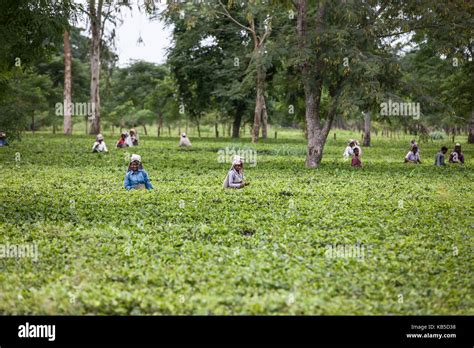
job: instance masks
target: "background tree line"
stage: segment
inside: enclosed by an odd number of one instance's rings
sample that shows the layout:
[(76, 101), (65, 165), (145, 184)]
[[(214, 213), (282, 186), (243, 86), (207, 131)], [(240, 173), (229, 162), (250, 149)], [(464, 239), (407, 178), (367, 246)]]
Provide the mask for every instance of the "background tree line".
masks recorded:
[[(0, 17), (0, 37), (3, 49), (0, 53), (0, 127), (13, 136), (25, 130), (33, 131), (48, 125), (55, 132), (71, 134), (75, 123), (84, 122), (87, 133), (96, 134), (105, 126), (112, 130), (140, 126), (147, 135), (149, 125), (157, 125), (157, 136), (171, 134), (171, 128), (185, 129), (194, 126), (201, 137), (201, 125), (213, 126), (216, 137), (230, 135), (237, 139), (246, 128), (253, 142), (268, 138), (268, 126), (299, 127), (308, 141), (306, 166), (319, 167), (328, 133), (332, 127), (360, 129), (366, 146), (370, 146), (370, 131), (398, 130), (426, 136), (430, 131), (444, 130), (448, 134), (467, 133), (469, 142), (474, 143), (473, 68), (473, 4), (462, 0), (440, 3), (433, 1), (335, 1), (319, 0), (272, 1), (267, 0), (196, 2), (169, 2), (164, 11), (152, 1), (122, 2), (91, 0), (84, 4), (66, 0), (53, 2), (48, 1), (4, 0)], [(118, 56), (113, 52), (115, 30), (104, 31), (106, 23), (118, 25), (120, 10), (137, 6), (152, 18), (161, 18), (172, 28), (173, 43), (169, 50), (166, 65), (137, 61), (124, 68), (117, 67)], [(388, 100), (420, 103), (421, 118), (380, 116), (380, 103)], [(74, 102), (92, 103), (92, 117), (74, 117), (67, 105)], [(55, 105), (65, 102), (63, 117), (56, 116)], [(78, 28), (79, 18), (88, 23), (88, 28)]]

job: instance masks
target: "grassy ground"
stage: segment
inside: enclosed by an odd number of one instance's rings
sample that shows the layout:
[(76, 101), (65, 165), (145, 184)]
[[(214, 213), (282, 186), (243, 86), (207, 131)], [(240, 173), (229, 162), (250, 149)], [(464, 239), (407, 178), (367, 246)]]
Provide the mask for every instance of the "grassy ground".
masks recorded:
[[(341, 159), (348, 133), (337, 131), (337, 141), (330, 135), (321, 168), (314, 170), (304, 168), (305, 145), (300, 133), (282, 132), (278, 140), (269, 140), (252, 148), (257, 150), (257, 165), (246, 167), (246, 176), (251, 185), (243, 190), (222, 190), (221, 185), (230, 164), (219, 162), (218, 150), (228, 147), (249, 148), (248, 139), (235, 143), (227, 139), (191, 139), (194, 146), (189, 150), (178, 149), (176, 138), (141, 137), (142, 145), (132, 150), (114, 150), (115, 137), (106, 136), (110, 154), (89, 153), (93, 140), (91, 136), (79, 135), (69, 138), (47, 134), (26, 135), (22, 141), (0, 149), (0, 246), (37, 244), (39, 259), (0, 257), (0, 314), (369, 314), (474, 314), (472, 276), (474, 147), (461, 138), (467, 162), (464, 166), (433, 167), (434, 155), (444, 143), (452, 148), (450, 140), (421, 144), (422, 166), (402, 164), (410, 138), (393, 139), (375, 138), (372, 147), (363, 149), (363, 168), (355, 171)], [(152, 192), (127, 192), (122, 188), (127, 154), (139, 153), (155, 187)], [(335, 246), (346, 246), (344, 254)]]

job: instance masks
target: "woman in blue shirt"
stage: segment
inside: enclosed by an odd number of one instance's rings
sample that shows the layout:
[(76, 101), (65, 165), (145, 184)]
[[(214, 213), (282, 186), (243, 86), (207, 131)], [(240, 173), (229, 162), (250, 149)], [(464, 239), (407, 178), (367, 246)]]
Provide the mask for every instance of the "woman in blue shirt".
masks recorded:
[(136, 189), (149, 189), (147, 190), (153, 189), (147, 173), (143, 168), (141, 161), (141, 156), (134, 154), (131, 156), (131, 160), (129, 164), (128, 170), (125, 176), (124, 185), (127, 190)]

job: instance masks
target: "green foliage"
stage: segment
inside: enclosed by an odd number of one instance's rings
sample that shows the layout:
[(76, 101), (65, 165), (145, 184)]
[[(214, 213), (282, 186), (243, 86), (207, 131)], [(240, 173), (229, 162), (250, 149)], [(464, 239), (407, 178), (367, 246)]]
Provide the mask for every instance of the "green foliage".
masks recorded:
[[(46, 98), (38, 95), (42, 91), (29, 89), (21, 95), (16, 95), (23, 92), (19, 85), (19, 79), (24, 78), (22, 72), (34, 72), (34, 65), (39, 61), (47, 57), (56, 50), (61, 41), (63, 31), (69, 27), (68, 20), (70, 12), (74, 9), (75, 5), (69, 1), (62, 1), (54, 2), (43, 0), (34, 1), (20, 0), (4, 0), (1, 5), (0, 16), (0, 121), (0, 127), (11, 138), (17, 137), (27, 124), (31, 114), (31, 103), (26, 99), (34, 93), (34, 98)], [(36, 79), (33, 75), (29, 81)], [(24, 81), (25, 84), (31, 85), (28, 81)], [(28, 105), (22, 105), (24, 101)]]
[[(0, 258), (0, 312), (9, 315), (31, 314), (102, 315), (196, 314), (385, 315), (473, 315), (472, 280), (472, 192), (474, 147), (461, 139), (467, 162), (464, 166), (433, 167), (432, 160), (444, 142), (421, 143), (423, 165), (414, 166), (402, 164), (410, 138), (397, 140), (373, 136), (372, 147), (363, 149), (363, 169), (353, 170), (341, 159), (346, 140), (358, 135), (338, 132), (338, 142), (329, 135), (324, 162), (317, 172), (302, 167), (305, 144), (297, 132), (291, 138), (257, 144), (257, 166), (245, 168), (249, 186), (243, 190), (224, 190), (220, 187), (230, 164), (219, 163), (217, 151), (226, 147), (244, 147), (249, 143), (210, 139), (193, 139), (193, 148), (187, 152), (178, 148), (177, 139), (142, 137), (140, 146), (132, 150), (141, 155), (155, 189), (149, 192), (126, 192), (123, 188), (127, 151), (112, 149), (114, 139), (105, 134), (110, 154), (92, 154), (89, 149), (94, 139), (90, 136), (25, 135), (24, 140), (0, 149), (1, 192), (0, 209), (0, 245), (37, 243), (40, 255), (37, 262), (31, 259)], [(371, 246), (372, 253), (362, 259), (326, 257), (326, 245), (356, 245)], [(14, 161), (18, 151), (21, 160)]]
[(443, 132), (439, 131), (434, 131), (436, 132), (432, 132), (429, 134), (431, 139), (434, 140), (444, 140), (446, 136), (447, 135)]

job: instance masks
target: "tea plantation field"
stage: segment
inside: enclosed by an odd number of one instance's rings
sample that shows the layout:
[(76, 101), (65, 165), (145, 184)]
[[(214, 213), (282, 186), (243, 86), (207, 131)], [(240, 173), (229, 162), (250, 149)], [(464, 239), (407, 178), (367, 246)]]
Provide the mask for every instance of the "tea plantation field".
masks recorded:
[[(253, 147), (257, 151), (256, 166), (247, 165), (245, 171), (249, 186), (242, 190), (222, 190), (222, 182), (230, 165), (219, 161), (218, 151), (227, 147), (249, 148), (248, 139), (233, 143), (230, 139), (192, 138), (193, 149), (178, 149), (176, 138), (141, 137), (141, 146), (120, 151), (112, 147), (117, 137), (105, 135), (109, 154), (90, 154), (93, 137), (76, 135), (71, 138), (47, 134), (27, 135), (20, 141), (0, 149), (0, 246), (36, 244), (39, 257), (0, 257), (0, 314), (107, 314), (120, 315), (203, 314), (380, 315), (384, 314), (411, 315), (473, 314), (474, 147), (460, 137), (467, 164), (460, 166), (433, 167), (434, 155), (443, 144), (453, 148), (452, 141), (421, 143), (422, 166), (402, 164), (409, 147), (409, 138), (392, 139), (374, 138), (372, 148), (363, 148), (363, 168), (354, 171), (342, 158), (346, 136), (335, 142), (330, 134), (321, 168), (314, 170), (304, 168), (305, 141), (300, 136), (263, 142)], [(154, 186), (152, 191), (124, 191), (123, 180), (127, 164), (126, 157), (133, 153), (140, 154)], [(335, 252), (344, 246), (345, 253)]]

